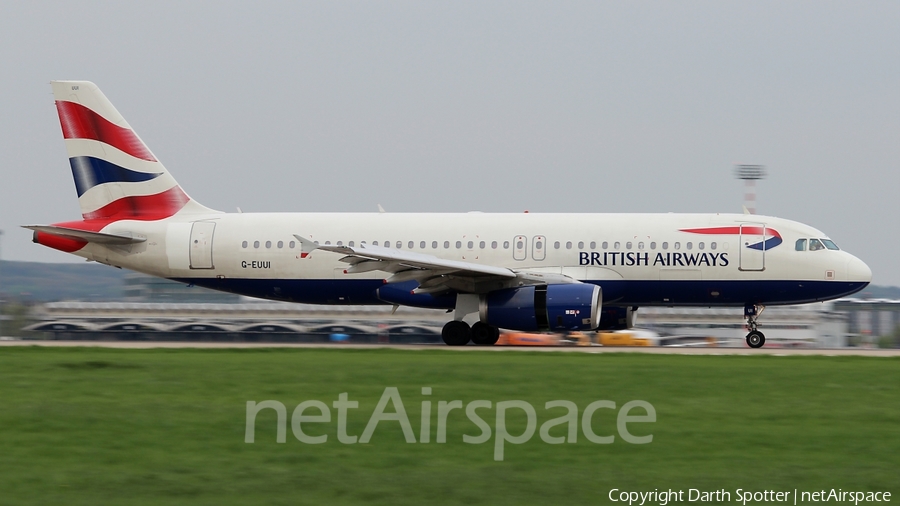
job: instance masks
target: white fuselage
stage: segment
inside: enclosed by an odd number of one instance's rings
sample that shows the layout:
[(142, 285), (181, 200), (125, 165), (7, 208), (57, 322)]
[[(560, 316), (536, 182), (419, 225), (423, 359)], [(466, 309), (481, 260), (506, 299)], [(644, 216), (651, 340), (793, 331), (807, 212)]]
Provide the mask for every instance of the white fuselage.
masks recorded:
[[(112, 223), (102, 231), (110, 233), (125, 232), (146, 234), (147, 242), (123, 247), (89, 244), (75, 254), (94, 260), (154, 275), (259, 297), (319, 303), (377, 303), (379, 298), (358, 292), (372, 291), (370, 283), (352, 283), (386, 278), (384, 271), (348, 274), (341, 254), (317, 250), (304, 258), (294, 234), (325, 245), (374, 244), (431, 255), (439, 258), (536, 272), (558, 274), (603, 286), (605, 303), (652, 305), (742, 305), (750, 303), (783, 304), (829, 299), (860, 288), (872, 278), (868, 267), (853, 255), (839, 250), (796, 251), (797, 239), (822, 239), (828, 236), (811, 227), (788, 220), (764, 216), (725, 214), (541, 214), (263, 213), (229, 214), (218, 213), (148, 222), (125, 220)], [(347, 286), (346, 300), (311, 293), (329, 284)], [(305, 289), (290, 288), (292, 281), (316, 281)], [(772, 247), (773, 234), (782, 239)], [(679, 287), (689, 287), (690, 293), (681, 293)], [(759, 290), (776, 287), (767, 294)]]

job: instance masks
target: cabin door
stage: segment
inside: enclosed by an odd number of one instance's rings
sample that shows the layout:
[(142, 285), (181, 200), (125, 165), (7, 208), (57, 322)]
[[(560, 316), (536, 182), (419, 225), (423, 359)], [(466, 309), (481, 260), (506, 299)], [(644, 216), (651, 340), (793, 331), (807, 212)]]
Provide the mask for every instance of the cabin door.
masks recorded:
[(766, 244), (765, 240), (766, 228), (765, 224), (751, 223), (746, 223), (741, 225), (740, 236), (740, 270), (745, 271), (761, 271), (765, 269), (765, 248)]
[(213, 252), (213, 238), (215, 227), (215, 222), (194, 222), (191, 229), (190, 244), (190, 269), (214, 269), (212, 254)]

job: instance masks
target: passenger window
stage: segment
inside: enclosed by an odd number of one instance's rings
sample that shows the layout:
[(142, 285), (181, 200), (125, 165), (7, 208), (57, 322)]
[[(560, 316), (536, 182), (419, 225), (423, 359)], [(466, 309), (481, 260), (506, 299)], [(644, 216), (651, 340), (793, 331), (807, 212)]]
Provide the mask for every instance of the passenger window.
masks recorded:
[(559, 249), (560, 247), (560, 243), (559, 241), (555, 241), (554, 243), (554, 247), (555, 249)]
[(432, 244), (432, 249), (437, 249), (438, 247), (438, 243), (437, 241), (433, 241)]
[(486, 245), (485, 241), (480, 241), (479, 246), (480, 249), (484, 249)]
[(355, 246), (355, 242), (353, 241), (349, 241), (348, 245), (349, 247), (353, 247)]
[(278, 241), (277, 246), (277, 248), (282, 249), (284, 245), (283, 241)]
[(572, 247), (572, 243), (571, 241), (567, 241), (566, 244), (566, 249), (571, 249)]
[(584, 243), (583, 241), (579, 241), (578, 244), (578, 249), (584, 249)]
[(272, 245), (272, 242), (270, 241), (266, 241), (265, 246), (267, 249), (271, 249)]
[(414, 245), (414, 241), (409, 241), (407, 247), (408, 245), (408, 249), (414, 249), (415, 243)]
[(596, 249), (596, 243), (595, 241), (591, 241), (590, 244), (590, 249)]
[(474, 247), (474, 242), (472, 241), (468, 241), (467, 244), (467, 249), (472, 250)]
[(614, 243), (614, 245), (613, 249), (618, 250), (619, 250), (621, 245), (618, 241)]
[(498, 245), (498, 242), (496, 241), (492, 241), (491, 246), (492, 249), (497, 249)]
[(378, 241), (374, 241), (373, 240), (372, 245), (377, 246), (379, 245), (379, 242)]
[(638, 250), (643, 250), (644, 248), (644, 244), (643, 242), (639, 242), (638, 245)]
[[(290, 241), (289, 243), (289, 247), (290, 249), (294, 249), (296, 245), (295, 241)], [(317, 243), (316, 243), (317, 245), (319, 244)]]
[(795, 244), (795, 250), (798, 251), (805, 251), (806, 249), (806, 244), (807, 240), (805, 239), (798, 239)]
[(606, 241), (604, 241), (601, 246), (602, 246), (602, 249), (608, 249), (608, 242)]
[(693, 246), (692, 242), (687, 242), (686, 244), (686, 248), (687, 250), (691, 250)]
[(396, 249), (402, 249), (402, 241), (396, 241)]
[(651, 242), (650, 244), (650, 248), (651, 250), (655, 250), (656, 248), (656, 242)]
[(523, 241), (519, 240), (518, 242), (517, 240), (516, 247), (519, 251), (520, 250), (524, 248), (524, 244)]
[(509, 249), (509, 241), (504, 241), (503, 245), (503, 249)]
[(535, 243), (535, 248), (539, 250), (543, 248), (543, 244), (540, 240)]
[(632, 248), (632, 241), (631, 243), (630, 241), (626, 243), (626, 248), (627, 250), (631, 250)]
[(462, 242), (457, 240), (455, 245), (457, 249), (461, 249), (462, 245)]
[(329, 241), (325, 241), (325, 245), (331, 245), (331, 242)]
[(703, 250), (705, 246), (703, 242), (699, 242), (701, 243), (698, 243), (698, 249)]
[(680, 249), (680, 244), (679, 242), (675, 242), (673, 246), (673, 249), (678, 250)]
[(260, 242), (258, 241), (254, 241), (254, 248), (258, 249), (260, 246)]
[(715, 242), (711, 242), (710, 247), (711, 250), (716, 250), (717, 248), (717, 243)]
[(424, 241), (420, 241), (420, 249), (425, 249), (426, 247), (426, 242)]
[(809, 251), (816, 251), (825, 249), (824, 245), (817, 239), (810, 239), (809, 242)]
[(248, 241), (243, 241), (242, 244), (242, 248), (247, 248), (248, 246)]
[(450, 242), (448, 241), (444, 241), (443, 247), (445, 248), (443, 249), (449, 249), (450, 247)]

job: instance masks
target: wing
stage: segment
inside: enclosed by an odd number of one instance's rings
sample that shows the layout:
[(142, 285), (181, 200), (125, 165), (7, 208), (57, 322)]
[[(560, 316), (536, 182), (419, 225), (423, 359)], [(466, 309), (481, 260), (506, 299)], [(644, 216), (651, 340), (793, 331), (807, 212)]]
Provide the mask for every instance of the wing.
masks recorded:
[(294, 237), (301, 243), (302, 253), (307, 254), (316, 249), (346, 255), (340, 260), (351, 265), (344, 271), (349, 274), (377, 271), (382, 271), (393, 274), (385, 280), (389, 283), (396, 283), (414, 280), (420, 284), (414, 293), (435, 293), (452, 290), (465, 293), (480, 293), (512, 286), (555, 283), (576, 283), (580, 282), (567, 276), (519, 271), (507, 268), (462, 261), (448, 260), (431, 255), (364, 244), (352, 247), (348, 246), (321, 245), (295, 234)]

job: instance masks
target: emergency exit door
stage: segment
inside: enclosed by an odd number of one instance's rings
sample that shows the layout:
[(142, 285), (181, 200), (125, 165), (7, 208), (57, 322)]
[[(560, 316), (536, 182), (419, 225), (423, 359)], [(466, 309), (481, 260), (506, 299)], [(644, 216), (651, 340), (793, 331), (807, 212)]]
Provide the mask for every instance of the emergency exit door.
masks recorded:
[(514, 259), (518, 261), (522, 261), (526, 259), (527, 255), (527, 239), (525, 235), (516, 236), (513, 242), (513, 253)]
[(213, 238), (215, 227), (215, 222), (196, 222), (192, 224), (190, 240), (190, 269), (214, 269), (212, 253), (213, 253)]

